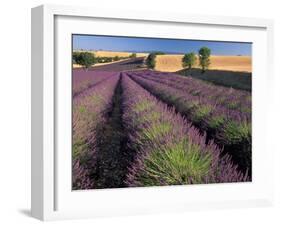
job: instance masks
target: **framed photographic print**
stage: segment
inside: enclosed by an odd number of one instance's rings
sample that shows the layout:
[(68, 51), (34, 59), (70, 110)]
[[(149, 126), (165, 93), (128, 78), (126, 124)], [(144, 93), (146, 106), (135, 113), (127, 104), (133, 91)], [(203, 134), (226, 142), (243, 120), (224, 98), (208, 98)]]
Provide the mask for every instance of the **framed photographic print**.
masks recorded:
[(272, 171), (272, 152), (266, 144), (266, 120), (269, 107), (267, 101), (272, 75), (272, 21), (260, 19), (151, 13), (145, 12), (122, 12), (74, 7), (46, 5), (32, 9), (32, 216), (44, 220), (120, 215), (201, 209), (270, 205), (272, 201), (272, 180), (269, 176)]

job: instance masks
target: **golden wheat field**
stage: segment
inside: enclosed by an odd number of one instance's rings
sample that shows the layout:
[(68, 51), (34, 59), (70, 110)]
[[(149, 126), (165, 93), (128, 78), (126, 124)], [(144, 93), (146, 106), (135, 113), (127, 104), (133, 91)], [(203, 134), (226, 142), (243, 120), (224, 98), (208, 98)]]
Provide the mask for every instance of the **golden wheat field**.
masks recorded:
[[(107, 51), (88, 51), (86, 52), (91, 52), (95, 54), (96, 57), (116, 57), (114, 56), (123, 57), (128, 57), (133, 53), (131, 52), (123, 52)], [(136, 53), (137, 57), (144, 57), (148, 55), (148, 53)], [(76, 51), (79, 52), (81, 51)]]
[[(211, 63), (209, 69), (226, 70), (234, 71), (247, 72), (251, 72), (252, 70), (252, 61), (250, 56), (211, 56), (210, 59)], [(179, 71), (179, 70), (183, 69), (182, 64), (182, 59), (183, 55), (158, 55), (156, 58), (156, 65), (155, 70), (169, 72)], [(195, 67), (199, 67), (198, 63), (198, 59)]]
[[(100, 57), (116, 57), (114, 56), (123, 57), (128, 57), (133, 53), (129, 52), (120, 52), (104, 51), (94, 51), (95, 56)], [(137, 57), (144, 57), (148, 55), (147, 53), (136, 53)]]

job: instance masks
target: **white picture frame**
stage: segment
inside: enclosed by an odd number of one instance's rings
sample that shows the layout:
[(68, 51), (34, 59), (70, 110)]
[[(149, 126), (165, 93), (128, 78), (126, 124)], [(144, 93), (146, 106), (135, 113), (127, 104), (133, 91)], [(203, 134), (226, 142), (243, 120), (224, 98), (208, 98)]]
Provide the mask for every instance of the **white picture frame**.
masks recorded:
[[(271, 205), (273, 201), (273, 179), (268, 176), (273, 170), (273, 151), (269, 149), (265, 139), (259, 139), (266, 136), (266, 119), (269, 107), (267, 100), (272, 85), (273, 31), (273, 24), (272, 20), (233, 17), (190, 15), (181, 14), (127, 11), (117, 11), (113, 9), (101, 10), (103, 9), (50, 5), (44, 5), (32, 9), (32, 187), (31, 213), (33, 217), (43, 220), (50, 220), (93, 217), (151, 213), (170, 211), (180, 211), (215, 208), (249, 207)], [(119, 23), (121, 30), (128, 36), (136, 36), (142, 32), (142, 36), (177, 37), (188, 39), (187, 33), (178, 32), (178, 26), (183, 27), (188, 26), (193, 39), (207, 39), (246, 41), (250, 41), (254, 43), (253, 58), (253, 113), (253, 132), (253, 151), (254, 171), (253, 182), (242, 184), (175, 186), (144, 188), (108, 189), (96, 191), (90, 191), (72, 192), (67, 185), (71, 173), (68, 167), (69, 157), (63, 162), (64, 154), (68, 152), (67, 148), (70, 131), (61, 134), (58, 128), (66, 125), (60, 115), (67, 114), (66, 121), (70, 116), (68, 111), (57, 112), (58, 104), (67, 104), (60, 108), (68, 109), (69, 105), (64, 101), (69, 93), (71, 76), (71, 59), (69, 41), (69, 34), (79, 32), (93, 34), (92, 26), (83, 25), (81, 24), (96, 25), (99, 34), (117, 34), (118, 30), (114, 29), (114, 23)], [(159, 29), (159, 33), (152, 33), (156, 26), (169, 27), (169, 29)], [(62, 135), (66, 137), (65, 146), (60, 143)], [(62, 81), (62, 73), (70, 76)], [(218, 29), (222, 31), (215, 34), (212, 29)], [(191, 29), (200, 29), (200, 35)], [(138, 31), (129, 26), (139, 27)], [(240, 37), (238, 32), (232, 32), (236, 30), (241, 30)], [(266, 154), (262, 153), (262, 149), (266, 150)], [(175, 34), (170, 34), (172, 29)]]

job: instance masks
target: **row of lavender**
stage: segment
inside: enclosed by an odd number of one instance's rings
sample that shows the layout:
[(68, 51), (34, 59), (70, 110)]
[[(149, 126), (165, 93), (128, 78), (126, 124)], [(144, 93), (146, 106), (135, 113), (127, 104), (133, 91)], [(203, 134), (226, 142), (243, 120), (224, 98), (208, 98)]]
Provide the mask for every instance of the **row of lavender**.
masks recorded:
[[(115, 88), (120, 78), (119, 72), (114, 75), (112, 73), (109, 78), (103, 80), (95, 86), (94, 86), (83, 91), (83, 95), (80, 95), (73, 100), (73, 139), (72, 160), (73, 166), (72, 179), (73, 189), (89, 189), (95, 187), (94, 181), (91, 177), (91, 174), (96, 165), (97, 140), (96, 133), (97, 128), (106, 121), (105, 115), (111, 107)], [(104, 77), (108, 77), (108, 72), (101, 73), (97, 76)]]
[[(244, 172), (249, 171), (251, 175), (251, 113), (227, 108), (226, 106), (214, 104), (214, 102), (204, 96), (194, 95), (186, 90), (179, 89), (169, 84), (165, 84), (165, 82), (157, 81), (154, 78), (153, 72), (150, 72), (150, 75), (146, 75), (146, 72), (128, 72), (127, 74), (149, 91), (163, 101), (175, 107), (177, 111), (183, 115), (191, 122), (202, 131), (206, 132), (208, 136), (208, 139), (214, 139), (216, 143), (224, 147), (225, 151), (232, 155), (232, 156), (235, 161)], [(195, 89), (196, 91), (196, 84), (193, 84)], [(205, 91), (207, 94), (209, 91)]]
[(123, 108), (124, 112), (123, 119), (124, 125), (129, 138), (129, 146), (135, 153), (135, 157), (128, 169), (128, 173), (126, 182), (128, 186), (145, 186), (208, 183), (233, 182), (242, 181), (249, 181), (248, 177), (237, 170), (237, 166), (233, 165), (229, 156), (225, 155), (221, 158), (221, 150), (211, 141), (206, 144), (206, 137), (199, 134), (199, 131), (189, 124), (181, 115), (176, 113), (174, 108), (170, 108), (147, 91), (123, 73), (122, 77), (123, 101)]
[(133, 72), (133, 74), (139, 75), (150, 79), (170, 86), (177, 89), (184, 91), (190, 95), (196, 96), (201, 99), (203, 98), (214, 106), (220, 106), (237, 111), (242, 112), (250, 118), (251, 110), (251, 93), (246, 91), (238, 90), (221, 86), (217, 86), (191, 77), (190, 76), (186, 77), (182, 76), (172, 73), (158, 72), (147, 70), (148, 71), (137, 72)]
[(116, 72), (104, 71), (94, 71), (82, 69), (73, 69), (73, 97), (75, 97), (75, 98), (80, 95), (86, 90), (91, 88), (97, 85), (103, 81), (107, 79), (116, 74)]

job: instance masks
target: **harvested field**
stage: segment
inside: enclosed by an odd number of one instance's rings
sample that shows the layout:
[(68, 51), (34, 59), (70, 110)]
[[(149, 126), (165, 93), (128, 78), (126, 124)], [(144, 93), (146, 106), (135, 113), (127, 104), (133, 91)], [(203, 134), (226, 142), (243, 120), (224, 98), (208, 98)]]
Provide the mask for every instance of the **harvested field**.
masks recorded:
[[(212, 56), (210, 57), (211, 63), (209, 69), (218, 70), (236, 71), (243, 72), (251, 72), (252, 70), (252, 62), (251, 57), (247, 56)], [(173, 72), (178, 71), (183, 69), (182, 64), (182, 59), (183, 55), (158, 55), (156, 58), (156, 66), (155, 70), (167, 72)], [(199, 67), (198, 63), (198, 59), (195, 67)]]
[[(128, 57), (133, 53), (129, 52), (119, 52), (103, 51), (94, 51), (95, 55), (98, 57), (114, 57), (116, 56), (121, 57)], [(137, 55), (137, 57), (143, 57), (149, 55), (146, 53), (136, 53)]]
[[(131, 52), (123, 52), (107, 51), (88, 51), (86, 52), (91, 52), (95, 54), (96, 57), (116, 57), (114, 56), (123, 57), (128, 57), (133, 53)], [(148, 55), (147, 53), (136, 53), (137, 57), (144, 57)], [(77, 52), (79, 52), (78, 50)]]

